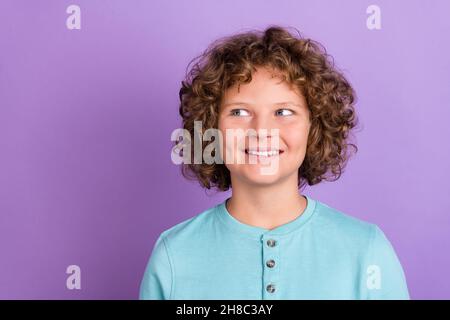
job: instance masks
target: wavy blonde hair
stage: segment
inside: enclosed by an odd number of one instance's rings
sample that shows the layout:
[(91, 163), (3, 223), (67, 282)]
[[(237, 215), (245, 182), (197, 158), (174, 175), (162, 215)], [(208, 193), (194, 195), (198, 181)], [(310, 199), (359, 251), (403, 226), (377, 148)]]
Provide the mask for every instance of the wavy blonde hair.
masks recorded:
[[(358, 149), (349, 139), (349, 132), (358, 124), (354, 108), (356, 97), (355, 93), (349, 82), (337, 68), (321, 44), (313, 40), (303, 38), (297, 29), (298, 38), (281, 26), (271, 26), (263, 31), (250, 31), (218, 39), (211, 44), (205, 51), (190, 62), (179, 93), (180, 102), (179, 111), (182, 118), (183, 128), (188, 130), (194, 136), (194, 121), (202, 121), (202, 130), (218, 127), (219, 105), (225, 90), (236, 84), (249, 83), (252, 79), (252, 73), (260, 66), (276, 69), (288, 83), (297, 87), (306, 99), (310, 114), (311, 126), (308, 138), (305, 158), (299, 169), (298, 187), (317, 184), (323, 180), (334, 181), (340, 177), (350, 156), (350, 147), (356, 153)], [(203, 187), (209, 189), (213, 187), (226, 192), (231, 186), (230, 172), (224, 164), (185, 164), (181, 165), (183, 177), (198, 180)], [(203, 141), (203, 148), (208, 144)]]

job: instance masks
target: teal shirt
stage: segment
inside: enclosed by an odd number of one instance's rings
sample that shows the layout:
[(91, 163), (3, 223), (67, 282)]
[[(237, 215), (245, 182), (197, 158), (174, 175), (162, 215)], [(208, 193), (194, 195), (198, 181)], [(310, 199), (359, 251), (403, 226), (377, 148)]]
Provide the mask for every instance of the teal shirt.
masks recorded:
[(242, 223), (231, 215), (225, 206), (226, 200), (215, 206), (162, 232), (155, 243), (141, 282), (139, 299), (251, 299), (255, 300), (266, 299), (410, 299), (403, 270), (392, 246), (384, 234), (377, 226), (349, 216), (305, 195), (308, 204), (303, 213), (294, 220), (270, 230)]

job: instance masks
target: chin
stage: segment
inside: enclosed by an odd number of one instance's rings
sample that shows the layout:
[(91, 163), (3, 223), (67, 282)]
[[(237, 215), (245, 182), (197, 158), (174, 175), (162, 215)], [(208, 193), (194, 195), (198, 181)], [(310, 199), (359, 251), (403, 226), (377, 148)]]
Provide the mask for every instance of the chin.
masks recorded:
[(261, 169), (257, 166), (240, 173), (242, 180), (246, 180), (249, 184), (260, 185), (260, 186), (269, 185), (273, 185), (277, 183), (282, 180), (282, 175), (281, 177), (280, 172), (277, 172), (273, 174), (267, 175), (263, 175), (260, 170)]

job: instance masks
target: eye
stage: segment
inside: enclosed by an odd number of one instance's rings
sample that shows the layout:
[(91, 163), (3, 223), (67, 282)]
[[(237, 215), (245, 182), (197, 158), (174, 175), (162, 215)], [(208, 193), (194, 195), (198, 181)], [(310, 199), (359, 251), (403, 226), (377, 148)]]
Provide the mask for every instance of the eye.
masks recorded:
[(248, 111), (247, 111), (243, 109), (234, 109), (230, 111), (231, 115), (234, 116), (245, 116), (249, 115)]
[(276, 115), (279, 115), (284, 116), (293, 114), (293, 111), (290, 109), (279, 109), (276, 111)]

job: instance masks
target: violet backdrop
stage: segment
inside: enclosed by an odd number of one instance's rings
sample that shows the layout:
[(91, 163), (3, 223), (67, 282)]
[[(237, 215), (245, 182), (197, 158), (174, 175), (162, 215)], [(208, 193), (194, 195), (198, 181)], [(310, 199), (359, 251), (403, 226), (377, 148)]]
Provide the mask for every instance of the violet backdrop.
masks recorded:
[[(450, 110), (450, 1), (374, 1), (356, 0), (334, 1), (238, 1), (86, 0), (22, 1), (0, 0), (0, 299), (136, 299), (142, 275), (156, 238), (164, 230), (224, 200), (230, 193), (204, 192), (197, 183), (186, 181), (170, 157), (172, 131), (181, 126), (178, 111), (178, 91), (189, 61), (200, 53), (216, 38), (251, 29), (262, 29), (273, 24), (296, 28), (304, 35), (322, 43), (355, 88), (358, 97), (356, 106), (362, 129), (355, 133), (359, 151), (350, 161), (343, 176), (337, 181), (306, 188), (304, 193), (350, 215), (379, 225), (393, 244), (405, 271), (411, 296), (415, 299), (450, 299), (450, 175), (449, 128)], [(68, 30), (66, 8), (73, 3), (81, 8), (81, 30)], [(81, 290), (68, 290), (66, 268), (73, 263), (81, 268)], [(368, 5), (377, 4), (381, 10), (381, 30), (369, 30), (366, 25)]]

